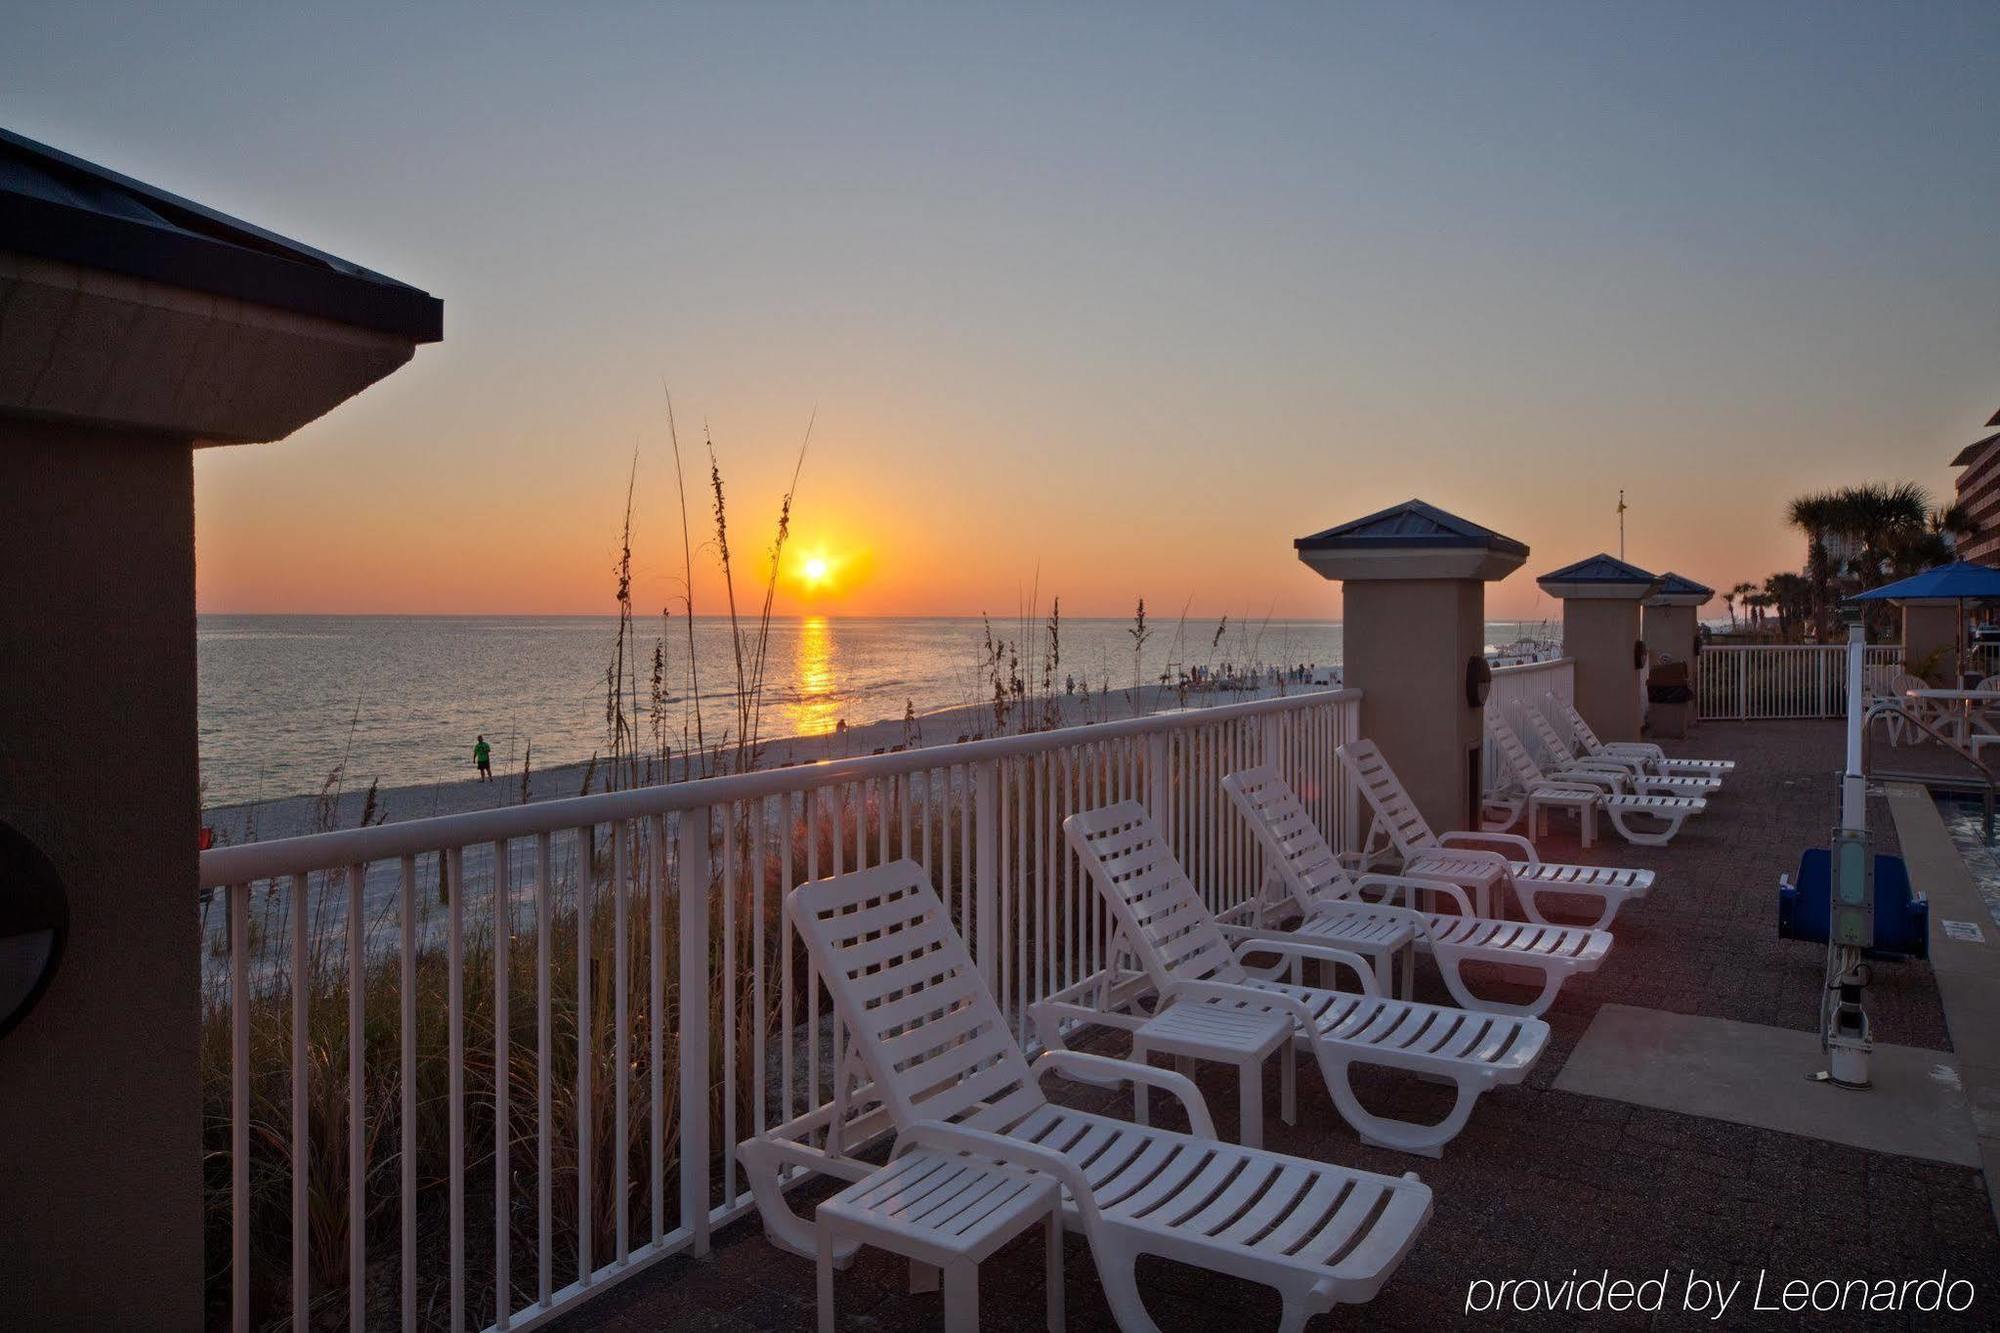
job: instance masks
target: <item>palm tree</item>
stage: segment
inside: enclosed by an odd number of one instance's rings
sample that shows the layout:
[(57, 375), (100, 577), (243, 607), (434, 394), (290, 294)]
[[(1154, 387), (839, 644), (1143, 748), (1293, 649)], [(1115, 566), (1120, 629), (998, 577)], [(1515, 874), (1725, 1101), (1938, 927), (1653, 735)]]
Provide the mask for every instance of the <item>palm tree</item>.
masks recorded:
[(1780, 639), (1791, 641), (1795, 627), (1802, 628), (1816, 611), (1810, 581), (1806, 578), (1790, 572), (1779, 572), (1769, 576), (1765, 582), (1762, 594), (1775, 609), (1779, 620)]
[(1969, 510), (1961, 504), (1954, 502), (1940, 509), (1933, 510), (1929, 517), (1929, 525), (1933, 531), (1955, 538), (1961, 538), (1977, 535), (1979, 529)]
[(1832, 570), (1826, 538), (1839, 511), (1837, 496), (1830, 491), (1797, 496), (1790, 502), (1787, 515), (1790, 524), (1802, 530), (1807, 538), (1807, 556), (1805, 567), (1810, 603), (1809, 614), (1817, 637), (1824, 643), (1830, 636), (1830, 589)]
[(1753, 583), (1743, 580), (1724, 594), (1725, 603), (1729, 605), (1732, 627), (1736, 624), (1736, 608), (1739, 603), (1743, 605), (1747, 614), (1753, 606), (1749, 599), (1758, 593), (1758, 587)]
[(1906, 482), (1893, 484), (1870, 483), (1833, 492), (1830, 530), (1849, 539), (1856, 549), (1849, 567), (1863, 589), (1876, 587), (1893, 573), (1892, 566), (1898, 554), (1911, 549), (1914, 539), (1928, 532), (1931, 507), (1929, 494), (1917, 483)]
[[(1931, 505), (1929, 494), (1918, 483), (1869, 483), (1832, 492), (1829, 531), (1846, 538), (1853, 551), (1847, 567), (1861, 591), (1873, 588), (1888, 580), (1916, 572), (1949, 558), (1942, 537), (1930, 531)], [(1872, 603), (1866, 613), (1873, 637), (1880, 639), (1889, 626), (1890, 608)]]

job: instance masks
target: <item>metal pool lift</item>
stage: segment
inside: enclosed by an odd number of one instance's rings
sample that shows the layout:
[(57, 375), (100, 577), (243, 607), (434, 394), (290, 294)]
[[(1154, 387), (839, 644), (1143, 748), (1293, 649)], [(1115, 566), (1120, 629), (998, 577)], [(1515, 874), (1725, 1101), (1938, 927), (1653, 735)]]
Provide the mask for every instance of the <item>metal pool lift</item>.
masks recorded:
[(1875, 944), (1875, 863), (1867, 823), (1867, 780), (1863, 769), (1865, 631), (1858, 618), (1848, 625), (1845, 766), (1841, 777), (1840, 822), (1834, 832), (1830, 860), (1828, 955), (1821, 1004), (1822, 1043), (1830, 1065), (1821, 1077), (1839, 1087), (1868, 1088), (1872, 1040), (1863, 998), (1869, 974), (1862, 952)]
[[(1857, 620), (1849, 626), (1844, 764), (1840, 776), (1839, 812), (1829, 848), (1807, 848), (1801, 855), (1796, 880), (1780, 879), (1778, 920), (1780, 937), (1827, 943), (1820, 1017), (1822, 1042), (1829, 1068), (1809, 1077), (1845, 1088), (1868, 1088), (1872, 1037), (1864, 1001), (1874, 959), (1928, 957), (1929, 905), (1910, 885), (1906, 863), (1897, 855), (1875, 855), (1867, 821), (1868, 725), (1887, 702), (1870, 707), (1864, 698), (1865, 647), (1863, 626)], [(1878, 780), (1902, 775), (1874, 773)]]

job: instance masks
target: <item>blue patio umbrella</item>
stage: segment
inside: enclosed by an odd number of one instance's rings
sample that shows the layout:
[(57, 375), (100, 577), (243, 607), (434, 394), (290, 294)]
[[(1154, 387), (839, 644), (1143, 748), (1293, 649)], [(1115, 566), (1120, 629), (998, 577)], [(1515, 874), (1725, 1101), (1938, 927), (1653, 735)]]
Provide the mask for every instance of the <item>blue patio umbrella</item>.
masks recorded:
[(1967, 560), (1938, 566), (1915, 575), (1848, 597), (1848, 601), (1894, 600), (2000, 600), (2000, 569)]
[(1967, 601), (2000, 600), (2000, 569), (1968, 561), (1956, 561), (1852, 596), (1844, 600), (1852, 602), (1887, 601), (1948, 600), (1957, 601), (1959, 624), (1955, 649), (1956, 665), (1963, 679), (1964, 607)]

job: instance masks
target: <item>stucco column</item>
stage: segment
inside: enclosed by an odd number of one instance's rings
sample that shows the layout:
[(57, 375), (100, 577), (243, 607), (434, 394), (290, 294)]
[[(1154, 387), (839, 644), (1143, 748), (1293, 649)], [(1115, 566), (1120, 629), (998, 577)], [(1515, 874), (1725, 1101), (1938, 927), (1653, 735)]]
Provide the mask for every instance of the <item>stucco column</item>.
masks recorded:
[(1468, 668), (1484, 662), (1484, 585), (1518, 568), (1528, 553), (1525, 545), (1416, 500), (1297, 541), (1300, 558), (1323, 576), (1343, 582), (1343, 684), (1361, 690), (1361, 734), (1376, 742), (1428, 821), (1439, 831), (1477, 828), (1483, 723), (1481, 708), (1467, 694)]
[(1603, 553), (1537, 579), (1544, 592), (1564, 602), (1564, 653), (1574, 661), (1574, 701), (1579, 712), (1603, 741), (1637, 741), (1640, 737), (1644, 711), (1642, 694), (1644, 675), (1641, 603), (1659, 588), (1657, 576)]
[(44, 994), (0, 1041), (0, 1320), (44, 1328), (193, 1329), (205, 1326), (202, 1101), (193, 449), (211, 443), (253, 444), (282, 438), (410, 360), (416, 344), (441, 337), (441, 305), (427, 294), (0, 130), (0, 341), (0, 567), (8, 571), (0, 623), (0, 817), (52, 867), (68, 906), (68, 938)]
[(195, 929), (198, 812), (191, 444), (183, 438), (0, 417), (0, 565), (15, 573), (0, 608), (0, 817), (38, 846), (66, 882), (71, 940), (48, 995), (0, 1045), (0, 1235), (0, 1289), (58, 1324), (195, 1329), (202, 1324), (201, 1126), (197, 1071), (199, 947)]
[(1657, 591), (1642, 602), (1642, 633), (1654, 672), (1673, 664), (1685, 664), (1686, 684), (1699, 695), (1699, 677), (1697, 662), (1700, 608), (1715, 597), (1713, 589), (1670, 571), (1661, 575)]
[(1955, 669), (1959, 613), (1958, 603), (1947, 600), (1902, 601), (1903, 634), (1905, 669), (1935, 682), (1956, 686), (1956, 681), (1948, 679)]
[(1697, 629), (1696, 613), (1692, 606), (1663, 604), (1650, 600), (1643, 605), (1641, 635), (1654, 665), (1669, 662), (1692, 663)]

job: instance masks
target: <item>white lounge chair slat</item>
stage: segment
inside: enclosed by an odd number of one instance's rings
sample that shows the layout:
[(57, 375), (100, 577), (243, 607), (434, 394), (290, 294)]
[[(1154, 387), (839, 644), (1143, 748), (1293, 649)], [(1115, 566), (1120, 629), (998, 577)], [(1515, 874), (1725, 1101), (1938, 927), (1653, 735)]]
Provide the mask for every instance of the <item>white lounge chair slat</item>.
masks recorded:
[[(899, 1136), (1008, 1160), (1013, 1150), (1055, 1152), (1066, 1165), (1065, 1219), (1088, 1235), (1114, 1316), (1127, 1329), (1151, 1328), (1134, 1275), (1138, 1255), (1151, 1253), (1273, 1286), (1281, 1295), (1288, 1329), (1336, 1303), (1370, 1298), (1400, 1263), (1430, 1214), (1430, 1192), (1412, 1177), (1397, 1179), (1124, 1122), (1049, 1104), (920, 866), (899, 862), (800, 886), (790, 897), (793, 916), (851, 1042), (855, 1064), (837, 1076), (868, 1079), (865, 1094)], [(747, 1140), (739, 1149), (770, 1235), (789, 1249), (809, 1251), (811, 1232), (786, 1204), (784, 1168), (812, 1164), (861, 1180), (875, 1168), (811, 1141), (824, 1113)], [(979, 1186), (936, 1163), (891, 1177), (870, 1198), (889, 1214), (941, 1234), (965, 1233), (1018, 1198), (1020, 1187), (1004, 1181)], [(1300, 1243), (1286, 1246), (1227, 1230), (1261, 1197), (1263, 1183), (1283, 1178), (1326, 1192), (1369, 1199), (1367, 1210), (1295, 1219)], [(1209, 1123), (1198, 1094), (1181, 1081), (1197, 1126)], [(952, 1122), (988, 1136), (940, 1141)], [(1174, 1076), (1131, 1068), (1131, 1076), (1170, 1081)], [(1091, 1073), (1118, 1065), (1098, 1059)], [(1021, 1158), (1030, 1170), (1054, 1167)]]
[[(1420, 815), (1414, 816), (1415, 833), (1390, 832), (1391, 839), (1403, 859), (1406, 876), (1443, 878), (1469, 889), (1503, 882), (1511, 886), (1525, 913), (1536, 922), (1545, 921), (1536, 901), (1539, 891), (1559, 889), (1564, 893), (1596, 898), (1601, 910), (1594, 928), (1607, 927), (1625, 901), (1645, 895), (1652, 883), (1650, 872), (1616, 872), (1605, 877), (1589, 873), (1600, 868), (1554, 865), (1540, 861), (1528, 840), (1505, 834), (1453, 832), (1452, 839), (1513, 847), (1526, 854), (1522, 861), (1509, 861), (1504, 854), (1485, 848), (1468, 851), (1443, 842)], [(1371, 740), (1345, 742), (1335, 751), (1357, 775), (1359, 787), (1379, 820), (1392, 820), (1396, 811), (1415, 811), (1413, 801)], [(1564, 878), (1551, 880), (1552, 872)]]
[(1348, 1196), (1350, 1189), (1347, 1183), (1323, 1179), (1314, 1183), (1300, 1203), (1291, 1209), (1280, 1223), (1265, 1235), (1262, 1243), (1288, 1254), (1303, 1246), (1317, 1228), (1317, 1224), (1328, 1218)]
[[(1478, 1094), (1497, 1084), (1519, 1082), (1547, 1039), (1547, 1027), (1537, 1019), (1517, 1016), (1490, 1019), (1519, 1030), (1509, 1059), (1485, 1062), (1442, 1049), (1461, 1011), (1407, 1001), (1278, 982), (1250, 973), (1237, 957), (1270, 945), (1255, 939), (1233, 949), (1141, 805), (1130, 801), (1072, 815), (1064, 821), (1065, 834), (1119, 924), (1122, 938), (1165, 1001), (1180, 1003), (1220, 1003), (1235, 1008), (1254, 1006), (1258, 990), (1302, 1004), (1310, 1021), (1299, 1025), (1294, 1040), (1313, 1054), (1339, 1111), (1369, 1142), (1434, 1155), (1460, 1130)], [(1390, 1120), (1362, 1110), (1350, 1087), (1351, 1064), (1375, 1064), (1453, 1080), (1460, 1094), (1452, 1113), (1433, 1127)], [(1186, 933), (1175, 941), (1162, 940), (1156, 924), (1162, 920), (1185, 926)], [(1226, 1000), (1188, 990), (1207, 983), (1234, 988)], [(1190, 936), (1199, 940), (1198, 947), (1183, 947)], [(1372, 985), (1372, 973), (1363, 969), (1364, 984)]]
[[(1495, 1012), (1540, 1014), (1551, 1004), (1562, 983), (1571, 975), (1594, 970), (1610, 950), (1611, 936), (1602, 930), (1538, 923), (1524, 923), (1452, 913), (1389, 908), (1422, 923), (1414, 938), (1416, 948), (1433, 956), (1454, 998), (1464, 1007)], [(1262, 766), (1227, 775), (1222, 784), (1265, 850), (1273, 880), (1302, 918), (1293, 935), (1319, 940), (1347, 913), (1386, 910), (1360, 901), (1361, 886), (1350, 877), (1287, 782), (1273, 767)], [(1536, 1000), (1525, 1007), (1476, 997), (1461, 972), (1466, 962), (1508, 964), (1540, 971), (1544, 984)], [(1368, 877), (1379, 887), (1399, 888), (1411, 896), (1436, 890), (1434, 880), (1492, 882), (1505, 873), (1495, 859), (1458, 858), (1448, 867), (1426, 867), (1426, 880)], [(1393, 781), (1384, 764), (1374, 759), (1371, 768)]]
[(1598, 813), (1602, 813), (1628, 842), (1662, 846), (1679, 833), (1687, 820), (1707, 809), (1702, 797), (1720, 787), (1719, 780), (1651, 778), (1638, 771), (1574, 763), (1567, 747), (1544, 716), (1531, 705), (1522, 705), (1522, 713), (1537, 733), (1554, 766), (1550, 771), (1539, 765), (1494, 703), (1488, 702), (1484, 729), (1501, 755), (1507, 781), (1486, 799), (1488, 810), (1503, 810), (1507, 818), (1489, 817), (1487, 830), (1502, 832), (1525, 814), (1529, 837), (1538, 836), (1546, 807), (1569, 808), (1577, 812), (1585, 846), (1590, 845)]
[(1602, 742), (1586, 720), (1571, 702), (1550, 694), (1547, 698), (1571, 728), (1573, 734), (1586, 752), (1592, 755), (1631, 755), (1643, 758), (1656, 773), (1670, 770), (1695, 771), (1716, 775), (1732, 772), (1737, 767), (1734, 760), (1669, 757), (1659, 745), (1642, 742)]
[(1329, 1223), (1296, 1245), (1292, 1252), (1295, 1258), (1308, 1259), (1330, 1257), (1334, 1246), (1347, 1243), (1345, 1238), (1354, 1234), (1365, 1221), (1367, 1213), (1376, 1205), (1377, 1199), (1358, 1189), (1349, 1191)]

